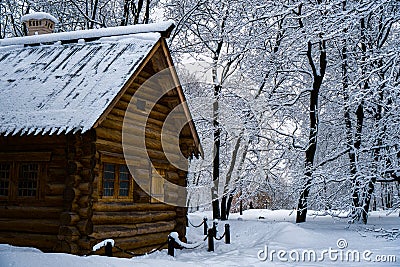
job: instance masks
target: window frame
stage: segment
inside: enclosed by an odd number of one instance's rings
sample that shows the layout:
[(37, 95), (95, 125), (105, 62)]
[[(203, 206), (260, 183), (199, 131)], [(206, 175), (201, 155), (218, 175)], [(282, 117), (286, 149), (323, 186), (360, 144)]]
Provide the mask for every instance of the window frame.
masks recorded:
[[(0, 196), (0, 201), (9, 201), (26, 202), (39, 201), (44, 199), (45, 195), (45, 186), (48, 176), (47, 172), (48, 168), (48, 163), (51, 158), (51, 152), (0, 152), (0, 164), (10, 164), (8, 187), (8, 196)], [(37, 164), (37, 168), (36, 191), (34, 196), (20, 196), (19, 193), (20, 188), (19, 185), (21, 173), (21, 167), (27, 164)]]
[[(118, 163), (109, 161), (103, 161), (102, 164), (101, 177), (101, 181), (99, 191), (100, 195), (100, 199), (108, 201), (123, 200), (133, 200), (133, 177), (131, 173), (129, 171), (129, 167), (121, 162)], [(108, 163), (108, 165), (113, 165), (114, 167), (114, 180), (113, 195), (105, 195), (104, 192), (104, 182), (105, 167)], [(125, 196), (120, 195), (120, 176), (121, 168), (122, 166), (126, 166), (128, 173), (129, 184), (128, 189), (128, 194), (129, 195)]]

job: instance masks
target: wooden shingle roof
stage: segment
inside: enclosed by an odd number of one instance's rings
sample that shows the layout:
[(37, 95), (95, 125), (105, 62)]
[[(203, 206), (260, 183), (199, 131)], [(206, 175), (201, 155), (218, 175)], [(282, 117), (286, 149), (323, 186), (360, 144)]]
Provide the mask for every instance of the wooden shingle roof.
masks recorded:
[[(42, 134), (57, 134), (73, 132), (84, 132), (90, 129), (97, 121), (160, 38), (162, 34), (158, 33), (161, 25), (140, 26), (122, 27), (67, 33), (59, 33), (59, 38), (54, 34), (5, 39), (0, 42), (0, 134), (5, 135)], [(164, 23), (161, 28), (165, 30), (171, 28), (171, 23)], [(45, 45), (27, 46), (36, 43), (46, 43)], [(84, 42), (85, 37), (91, 38), (91, 42)], [(79, 39), (78, 43), (69, 43), (75, 39)], [(142, 33), (146, 30), (154, 33)]]

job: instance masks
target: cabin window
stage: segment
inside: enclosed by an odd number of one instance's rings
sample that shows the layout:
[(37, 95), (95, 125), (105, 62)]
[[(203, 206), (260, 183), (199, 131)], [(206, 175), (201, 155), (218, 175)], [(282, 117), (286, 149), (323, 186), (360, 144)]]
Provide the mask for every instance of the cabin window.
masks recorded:
[(41, 199), (44, 195), (44, 188), (40, 187), (45, 183), (41, 182), (46, 180), (46, 175), (47, 165), (40, 162), (22, 162), (15, 161), (11, 162), (0, 162), (0, 198), (7, 198), (8, 200), (23, 199), (29, 199), (30, 202), (33, 199)]
[(20, 164), (19, 170), (18, 181), (18, 196), (23, 197), (34, 197), (37, 195), (38, 183), (39, 165), (36, 163), (22, 163), (24, 164)]
[(132, 198), (132, 178), (129, 171), (128, 167), (126, 165), (118, 164), (104, 163), (103, 168), (103, 198)]
[(18, 201), (30, 201), (43, 199), (45, 195), (45, 185), (47, 178), (47, 173), (48, 163), (51, 159), (51, 152), (0, 152), (0, 198), (12, 201), (18, 199)]
[(0, 166), (0, 196), (5, 197), (7, 197), (9, 194), (9, 188), (10, 176), (10, 172), (11, 164), (7, 163), (1, 163)]
[(119, 196), (129, 196), (130, 181), (129, 176), (129, 171), (126, 165), (120, 165), (119, 170)]
[(103, 180), (104, 178), (103, 187), (103, 196), (114, 196), (114, 192), (115, 176), (115, 166), (112, 164), (104, 164), (104, 175)]

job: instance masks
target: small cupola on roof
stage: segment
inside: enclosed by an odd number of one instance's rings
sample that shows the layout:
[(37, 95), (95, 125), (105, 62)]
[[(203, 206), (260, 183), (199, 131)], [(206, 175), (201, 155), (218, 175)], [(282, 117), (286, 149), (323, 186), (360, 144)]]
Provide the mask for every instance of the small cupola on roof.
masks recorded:
[(47, 13), (43, 12), (37, 12), (29, 14), (28, 14), (21, 17), (21, 22), (25, 23), (28, 32), (28, 36), (52, 33), (54, 30), (55, 24), (59, 22), (58, 21), (55, 17)]

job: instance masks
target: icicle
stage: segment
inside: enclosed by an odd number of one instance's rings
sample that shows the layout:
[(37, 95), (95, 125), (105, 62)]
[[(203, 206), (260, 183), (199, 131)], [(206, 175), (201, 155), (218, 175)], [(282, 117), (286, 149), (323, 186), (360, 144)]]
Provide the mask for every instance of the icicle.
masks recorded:
[(65, 131), (67, 127), (65, 125), (64, 127), (60, 127), (57, 133), (57, 135), (59, 135), (64, 131)]
[(38, 128), (35, 132), (34, 134), (35, 136), (39, 134), (43, 129), (44, 128)]
[(50, 130), (52, 131), (48, 134), (51, 135), (52, 135), (58, 130), (57, 127), (54, 127)]
[(52, 128), (51, 127), (48, 127), (44, 128), (44, 129), (42, 133), (42, 135), (44, 135), (50, 131), (51, 131)]
[(35, 128), (31, 128), (31, 130), (30, 128), (27, 134), (28, 135), (32, 134), (36, 129)]

